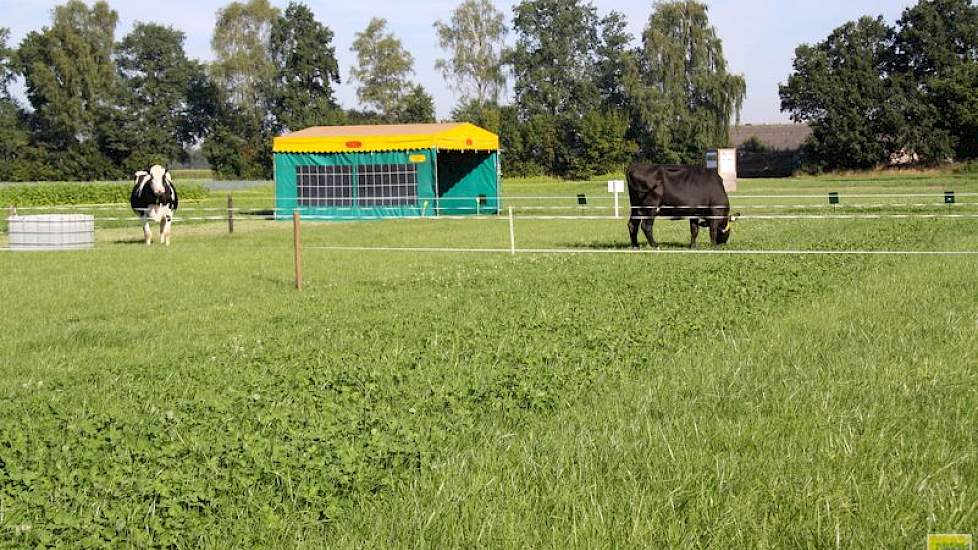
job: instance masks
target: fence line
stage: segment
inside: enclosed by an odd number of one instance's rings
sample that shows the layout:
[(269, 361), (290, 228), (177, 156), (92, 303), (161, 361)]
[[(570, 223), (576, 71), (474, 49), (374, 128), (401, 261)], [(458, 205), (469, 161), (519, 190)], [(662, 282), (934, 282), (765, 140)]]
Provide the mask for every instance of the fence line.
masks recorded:
[(641, 250), (621, 249), (535, 248), (524, 249), (496, 248), (450, 248), (428, 247), (367, 247), (345, 246), (304, 246), (306, 250), (354, 252), (396, 252), (429, 253), (492, 254), (503, 254), (507, 255), (518, 254), (551, 255), (562, 254), (581, 255), (731, 255), (794, 256), (811, 256), (826, 255), (849, 256), (978, 256), (978, 251), (923, 251), (901, 250), (747, 250), (711, 249), (700, 250), (692, 249), (645, 249)]
[[(827, 209), (838, 210), (863, 208), (868, 209), (899, 208), (956, 208), (978, 206), (978, 202), (935, 203), (850, 203), (834, 205), (830, 204), (782, 204), (760, 205), (731, 205), (729, 210), (799, 210), (812, 209), (823, 210)], [(291, 215), (295, 208), (260, 207), (237, 207), (229, 209), (222, 207), (191, 207), (180, 207), (179, 212), (219, 212), (258, 216), (265, 216), (279, 213)], [(83, 213), (103, 211), (113, 212), (134, 210), (130, 206), (104, 207), (32, 206), (28, 207), (16, 207), (18, 212), (74, 212)], [(568, 204), (564, 205), (541, 205), (511, 206), (517, 211), (575, 210), (615, 210), (614, 205), (583, 205)], [(413, 208), (392, 206), (362, 207), (305, 206), (301, 209), (327, 209), (335, 211), (355, 211), (377, 208)], [(663, 205), (661, 209), (700, 209), (721, 208), (710, 205), (680, 206)], [(450, 209), (477, 212), (487, 210), (484, 206), (450, 206), (439, 210)], [(641, 206), (621, 206), (620, 210), (632, 210), (649, 208)], [(496, 208), (501, 212), (503, 208)]]
[[(934, 214), (912, 213), (910, 214), (744, 214), (737, 217), (737, 221), (807, 220), (812, 221), (852, 220), (959, 220), (978, 219), (978, 214)], [(507, 217), (495, 214), (478, 216), (468, 215), (392, 216), (355, 216), (305, 215), (301, 218), (305, 221), (342, 222), (365, 221), (506, 221)], [(527, 221), (622, 221), (625, 219), (610, 215), (514, 215), (515, 219)], [(227, 216), (189, 216), (172, 218), (174, 223), (189, 222), (227, 222)], [(234, 218), (239, 223), (269, 221), (287, 221), (287, 217), (259, 216)], [(147, 220), (137, 217), (97, 217), (94, 222), (122, 222), (143, 223)], [(728, 220), (731, 216), (697, 216), (679, 215), (677, 219), (718, 220)], [(672, 214), (663, 214), (656, 216), (634, 216), (631, 220), (672, 220)], [(40, 220), (33, 223), (52, 225), (62, 223), (76, 223), (71, 220)]]
[[(767, 249), (699, 249), (677, 248), (656, 249), (644, 248), (636, 250), (623, 248), (609, 249), (569, 248), (515, 248), (472, 248), (428, 247), (308, 246), (303, 244), (302, 249), (306, 251), (339, 252), (429, 253), (436, 254), (539, 255), (589, 255), (702, 256), (860, 256), (923, 257), (978, 257), (978, 251), (969, 251), (943, 250), (939, 251), (909, 250), (801, 250), (787, 249), (783, 250)], [(119, 248), (96, 247), (88, 249), (57, 251), (59, 254), (67, 252), (77, 252), (84, 253), (118, 251)], [(252, 248), (287, 250), (277, 246), (251, 246)], [(21, 251), (8, 247), (0, 247), (0, 253)], [(197, 248), (205, 246), (197, 244)]]

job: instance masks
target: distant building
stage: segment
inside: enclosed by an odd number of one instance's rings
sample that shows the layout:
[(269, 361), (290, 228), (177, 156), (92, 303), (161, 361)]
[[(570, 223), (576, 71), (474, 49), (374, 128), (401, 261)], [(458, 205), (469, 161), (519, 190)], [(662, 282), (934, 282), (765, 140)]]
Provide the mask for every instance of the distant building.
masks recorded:
[(740, 177), (747, 178), (770, 177), (788, 177), (801, 167), (803, 146), (813, 132), (807, 124), (746, 124), (730, 128), (730, 146), (737, 149), (738, 169)]
[(753, 137), (756, 137), (758, 141), (774, 151), (795, 151), (800, 150), (805, 141), (811, 136), (813, 130), (806, 124), (747, 124), (736, 126), (731, 128), (730, 136), (731, 146), (739, 149)]

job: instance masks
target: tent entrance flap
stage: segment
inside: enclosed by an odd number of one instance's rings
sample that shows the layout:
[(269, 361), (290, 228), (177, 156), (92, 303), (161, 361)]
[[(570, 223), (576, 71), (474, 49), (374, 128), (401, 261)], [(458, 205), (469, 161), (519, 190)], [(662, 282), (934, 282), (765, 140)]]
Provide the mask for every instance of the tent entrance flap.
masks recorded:
[(496, 151), (477, 152), (439, 151), (437, 155), (437, 166), (439, 201), (439, 214), (449, 215), (497, 214), (499, 210), (497, 182)]

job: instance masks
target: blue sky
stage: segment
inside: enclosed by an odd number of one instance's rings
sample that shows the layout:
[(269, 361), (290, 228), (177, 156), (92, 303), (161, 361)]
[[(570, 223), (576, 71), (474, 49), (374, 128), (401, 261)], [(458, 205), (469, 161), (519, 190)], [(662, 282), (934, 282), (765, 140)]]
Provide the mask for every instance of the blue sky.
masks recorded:
[[(818, 2), (783, 0), (708, 0), (712, 22), (722, 39), (731, 71), (746, 75), (748, 94), (743, 114), (744, 123), (781, 122), (787, 118), (780, 113), (777, 88), (790, 72), (794, 49), (799, 43), (819, 41), (840, 24), (863, 15), (882, 15), (890, 22), (896, 21), (903, 9), (915, 3), (910, 0), (822, 0)], [(343, 71), (344, 83), (337, 92), (341, 102), (346, 107), (357, 106), (355, 89), (346, 82), (353, 57), (349, 50), (354, 34), (366, 26), (372, 16), (388, 18), (390, 29), (399, 36), (415, 58), (416, 77), (435, 97), (440, 117), (446, 117), (456, 101), (453, 93), (432, 66), (441, 55), (432, 25), (436, 19), (446, 20), (460, 0), (430, 0), (425, 2), (398, 0), (366, 0), (341, 2), (318, 0), (306, 0), (319, 19), (332, 28), (336, 35), (334, 42)], [(166, 2), (150, 2), (143, 0), (110, 0), (110, 5), (121, 14), (117, 39), (126, 33), (136, 21), (152, 21), (172, 26), (186, 32), (188, 55), (204, 60), (212, 58), (209, 43), (216, 12), (228, 0), (170, 0)], [(17, 44), (26, 33), (48, 24), (52, 7), (60, 2), (49, 0), (0, 0), (0, 26), (11, 28), (13, 44)], [(602, 15), (614, 9), (625, 14), (637, 40), (652, 10), (653, 0), (593, 0)], [(497, 7), (510, 17), (515, 0), (496, 0)], [(284, 8), (288, 1), (272, 0), (273, 4)]]

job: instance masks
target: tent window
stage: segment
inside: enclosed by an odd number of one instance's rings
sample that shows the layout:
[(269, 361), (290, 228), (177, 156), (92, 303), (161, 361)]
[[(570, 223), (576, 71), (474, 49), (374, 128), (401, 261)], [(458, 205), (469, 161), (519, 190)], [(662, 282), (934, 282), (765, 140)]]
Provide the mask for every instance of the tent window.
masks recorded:
[(353, 195), (353, 172), (351, 166), (297, 166), (296, 171), (296, 176), (298, 191), (298, 201), (300, 207), (352, 207)]
[(415, 164), (373, 164), (358, 166), (358, 183), (359, 207), (414, 206), (418, 201), (417, 179), (417, 169)]

